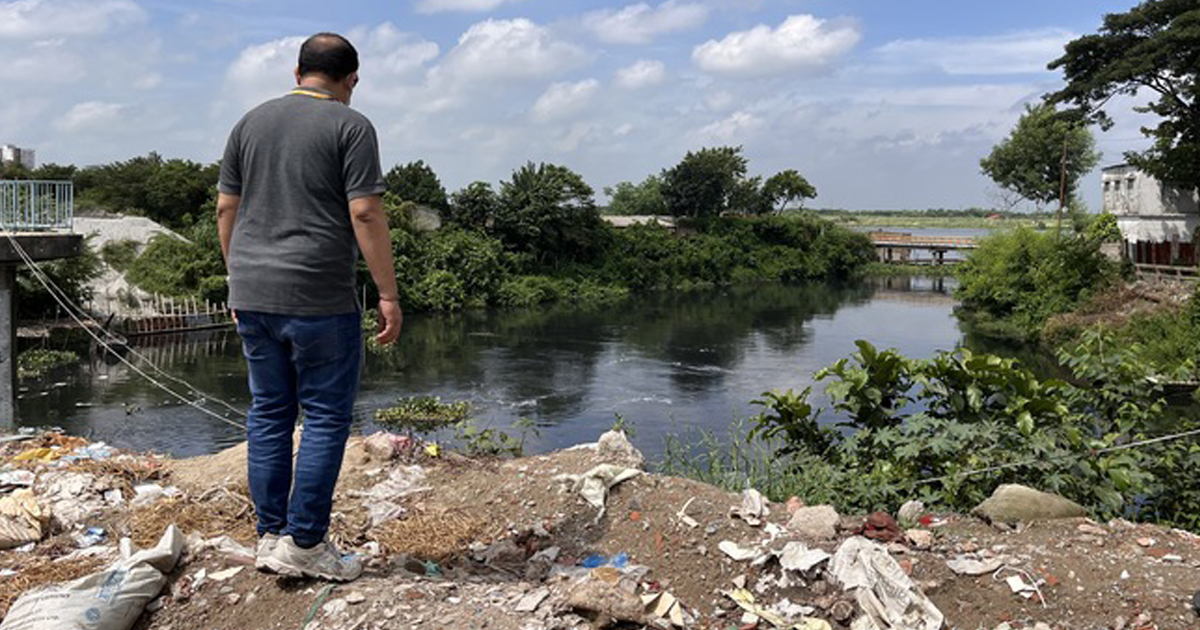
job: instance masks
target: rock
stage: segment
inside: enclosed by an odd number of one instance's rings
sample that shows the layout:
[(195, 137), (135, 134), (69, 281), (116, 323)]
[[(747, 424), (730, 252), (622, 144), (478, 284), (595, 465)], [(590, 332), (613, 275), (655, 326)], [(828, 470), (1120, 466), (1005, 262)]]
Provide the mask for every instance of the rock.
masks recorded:
[(811, 539), (830, 539), (836, 537), (836, 529), (841, 517), (831, 505), (821, 505), (819, 506), (803, 507), (796, 510), (789, 521), (787, 528), (792, 532)]
[(592, 613), (600, 617), (597, 621), (597, 627), (607, 627), (613, 621), (640, 624), (644, 622), (644, 605), (641, 599), (634, 593), (626, 590), (617, 585), (594, 579), (586, 579), (575, 585), (567, 594), (566, 605), (570, 609)]
[(600, 437), (597, 448), (598, 457), (604, 462), (616, 464), (630, 468), (644, 469), (644, 457), (629, 441), (624, 431), (613, 430), (605, 433)]
[(1078, 504), (1063, 497), (1015, 484), (1006, 484), (998, 487), (990, 498), (986, 500), (973, 509), (971, 513), (994, 523), (1002, 523), (1006, 524), (1080, 517), (1086, 516), (1086, 509)]
[(805, 502), (800, 498), (796, 496), (792, 496), (787, 501), (786, 508), (789, 515), (794, 514), (798, 510), (806, 506)]
[(844, 624), (849, 621), (851, 617), (855, 614), (856, 608), (851, 602), (844, 600), (837, 600), (829, 609), (829, 616), (839, 623)]
[(521, 574), (525, 571), (526, 552), (509, 537), (490, 546), (483, 554), (484, 563), (491, 567), (512, 573)]
[(230, 605), (237, 605), (241, 600), (241, 595), (237, 593), (231, 593), (226, 596), (226, 602)]
[(345, 599), (340, 598), (329, 601), (322, 606), (322, 610), (326, 615), (333, 616), (343, 614), (345, 613), (348, 607), (348, 603)]
[(927, 530), (915, 529), (910, 529), (905, 532), (906, 536), (915, 548), (921, 550), (926, 550), (932, 547), (934, 542), (934, 537), (933, 533)]
[(1141, 537), (1136, 540), (1137, 544), (1141, 547), (1145, 548), (1152, 547), (1157, 541), (1153, 538), (1145, 537)]
[(1105, 528), (1089, 523), (1084, 523), (1079, 525), (1077, 529), (1082, 533), (1087, 535), (1103, 537), (1107, 536), (1108, 532)]
[(353, 605), (363, 603), (366, 599), (365, 595), (361, 592), (357, 591), (351, 591), (345, 598), (347, 603)]
[(897, 514), (898, 518), (902, 523), (911, 524), (918, 522), (918, 519), (924, 514), (926, 507), (923, 502), (915, 500), (910, 500), (902, 505)]

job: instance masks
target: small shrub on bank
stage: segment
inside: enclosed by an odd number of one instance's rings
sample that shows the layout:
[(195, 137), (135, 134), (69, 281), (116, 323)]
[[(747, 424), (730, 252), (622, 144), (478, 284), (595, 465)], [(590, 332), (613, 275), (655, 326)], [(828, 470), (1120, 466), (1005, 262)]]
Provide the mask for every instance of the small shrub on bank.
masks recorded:
[(1098, 240), (1086, 236), (1040, 233), (1024, 227), (987, 236), (955, 273), (961, 282), (955, 295), (963, 302), (958, 315), (979, 331), (989, 335), (1030, 341), (1038, 339), (1043, 325), (1051, 316), (1071, 311), (1095, 292), (1103, 290), (1118, 278), (1118, 268), (1101, 253)]
[(775, 501), (797, 494), (809, 501), (829, 500), (846, 510), (893, 510), (914, 497), (943, 508), (967, 511), (1003, 483), (1020, 483), (1064, 495), (1088, 507), (1096, 516), (1147, 519), (1193, 528), (1200, 526), (1193, 504), (1200, 499), (1200, 449), (1193, 439), (1168, 440), (1128, 449), (1136, 442), (1200, 428), (1194, 419), (1170, 417), (1149, 365), (1139, 359), (1139, 349), (1094, 330), (1059, 358), (1079, 384), (1039, 379), (1015, 361), (961, 350), (918, 361), (859, 341), (859, 352), (819, 372), (832, 408), (839, 414), (831, 425), (817, 421), (822, 412), (809, 402), (809, 391), (766, 394), (760, 402), (765, 411), (756, 418), (748, 442), (734, 449), (731, 456), (690, 457), (691, 464), (680, 465), (682, 449), (668, 450), (668, 470), (681, 470), (734, 489), (758, 482)]

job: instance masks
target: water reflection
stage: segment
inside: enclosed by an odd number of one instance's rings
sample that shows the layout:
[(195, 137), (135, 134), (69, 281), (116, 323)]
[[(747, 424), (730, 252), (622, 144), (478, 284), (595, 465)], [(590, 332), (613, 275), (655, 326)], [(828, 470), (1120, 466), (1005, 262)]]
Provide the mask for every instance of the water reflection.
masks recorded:
[[(920, 357), (956, 346), (962, 337), (953, 318), (950, 280), (888, 278), (851, 286), (823, 285), (745, 287), (720, 291), (642, 297), (595, 309), (550, 308), (515, 311), (479, 311), (450, 315), (415, 315), (407, 318), (401, 342), (392, 350), (369, 353), (356, 412), (362, 429), (370, 431), (373, 412), (402, 396), (427, 394), (472, 401), (482, 421), (504, 427), (525, 416), (543, 428), (533, 447), (547, 450), (594, 438), (620, 413), (636, 425), (638, 445), (654, 454), (664, 433), (695, 427), (722, 429), (731, 419), (754, 412), (748, 403), (766, 390), (806, 387), (817, 369), (853, 351), (858, 337)], [(172, 400), (110, 357), (94, 355), (77, 368), (31, 383), (19, 402), (20, 424), (53, 424), (123, 446), (189, 455), (214, 450), (242, 439), (241, 431)], [(237, 336), (221, 331), (137, 349), (166, 370), (243, 408), (249, 403)]]

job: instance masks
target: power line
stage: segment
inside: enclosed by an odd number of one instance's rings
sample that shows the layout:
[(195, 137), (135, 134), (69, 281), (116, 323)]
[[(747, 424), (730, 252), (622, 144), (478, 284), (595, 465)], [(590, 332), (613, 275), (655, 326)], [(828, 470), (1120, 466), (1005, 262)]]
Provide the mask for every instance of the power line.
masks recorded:
[[(52, 288), (47, 276), (12, 235), (7, 227), (0, 221), (0, 229), (4, 230), (5, 236), (26, 265), (30, 267), (33, 275), (51, 296), (84, 331), (102, 347), (137, 374), (155, 386), (182, 402), (219, 421), (244, 430), (244, 425), (233, 421), (206, 408), (199, 402), (177, 392), (145, 372), (114, 349), (107, 341), (96, 334), (89, 325), (80, 318), (68, 303), (70, 300), (65, 295), (61, 296)], [(205, 395), (201, 392), (180, 379), (176, 379), (188, 386), (192, 391), (201, 395), (203, 400), (220, 400)], [(100, 327), (107, 335), (112, 336), (110, 332)], [(145, 361), (153, 366), (153, 362), (141, 357)], [(154, 366), (156, 370), (162, 372), (161, 368)]]
[(1091, 450), (1086, 453), (1072, 453), (1056, 457), (1032, 459), (1024, 461), (999, 465), (918, 481), (915, 485), (921, 486), (1003, 470), (1028, 466), (1040, 463), (1058, 463), (1066, 460), (1143, 447), (1151, 445), (1200, 435), (1200, 429), (1136, 441), (1099, 449)]

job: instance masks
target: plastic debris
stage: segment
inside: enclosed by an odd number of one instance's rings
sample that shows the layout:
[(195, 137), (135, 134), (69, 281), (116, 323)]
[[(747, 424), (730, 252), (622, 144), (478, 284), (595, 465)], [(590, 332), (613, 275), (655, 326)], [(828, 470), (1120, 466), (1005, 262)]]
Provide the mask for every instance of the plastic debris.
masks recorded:
[(700, 524), (694, 519), (687, 515), (687, 509), (696, 498), (691, 496), (688, 500), (677, 513), (676, 515), (682, 523), (690, 528), (695, 529)]
[(212, 573), (208, 578), (215, 582), (222, 582), (232, 578), (241, 572), (245, 568), (241, 566), (237, 566), (224, 570)]
[(810, 549), (803, 542), (793, 541), (788, 543), (778, 555), (781, 565), (785, 570), (801, 572), (806, 572), (831, 558), (830, 554), (820, 549)]
[(103, 543), (107, 538), (107, 533), (104, 528), (96, 527), (89, 527), (84, 533), (77, 538), (77, 543), (80, 548), (88, 548)]
[(109, 459), (116, 454), (116, 449), (102, 442), (96, 442), (79, 447), (69, 454), (62, 457), (63, 461), (71, 461), (90, 460), (101, 461)]
[(381, 431), (368, 436), (363, 443), (364, 449), (370, 454), (378, 459), (389, 460), (402, 457), (413, 452), (417, 442), (410, 436)]
[(0, 492), (5, 492), (15, 488), (27, 488), (33, 485), (36, 476), (33, 472), (24, 470), (13, 470), (0, 473)]
[(746, 521), (750, 526), (756, 527), (761, 525), (764, 517), (769, 514), (769, 510), (766, 499), (755, 489), (749, 488), (743, 491), (742, 498), (742, 503), (740, 507), (734, 507), (730, 509), (730, 513), (731, 517), (739, 517)]
[(422, 485), (425, 479), (425, 471), (420, 465), (398, 467), (391, 471), (388, 478), (364, 492), (351, 492), (352, 496), (371, 499), (378, 501), (392, 501), (412, 494), (429, 491), (431, 487)]
[(431, 457), (436, 458), (440, 457), (441, 453), (441, 448), (439, 444), (435, 443), (429, 443), (425, 445), (424, 450), (425, 454)]
[(643, 595), (642, 600), (646, 608), (646, 614), (652, 619), (664, 619), (674, 626), (679, 627), (686, 627), (683, 607), (675, 597), (670, 592), (661, 592), (654, 594)]
[(885, 547), (861, 537), (854, 537), (845, 541), (835, 554), (830, 564), (829, 572), (844, 589), (853, 593), (864, 615), (854, 628), (865, 630), (905, 629), (910, 630), (939, 630), (944, 624), (944, 614), (927, 598), (893, 558), (888, 553)]
[(134, 491), (135, 495), (130, 503), (136, 506), (147, 505), (155, 502), (165, 497), (175, 497), (181, 494), (179, 490), (175, 486), (165, 487), (155, 483), (148, 483), (139, 485), (134, 487)]
[(52, 586), (25, 593), (14, 603), (0, 626), (0, 630), (61, 630), (65, 628), (87, 628), (91, 630), (126, 630), (134, 624), (147, 604), (156, 598), (166, 582), (166, 576), (176, 565), (184, 544), (183, 536), (175, 526), (170, 525), (156, 547), (136, 552), (129, 538), (121, 541), (121, 559), (108, 569), (65, 584)]
[(629, 565), (629, 557), (627, 553), (622, 552), (609, 557), (594, 554), (587, 557), (579, 564), (586, 568), (611, 567), (621, 569)]
[(995, 558), (984, 560), (980, 560), (969, 558), (965, 556), (959, 556), (946, 562), (947, 566), (958, 575), (979, 576), (994, 573), (1002, 567), (1005, 563), (1005, 558)]
[(754, 623), (759, 619), (764, 620), (776, 627), (788, 630), (831, 630), (830, 624), (823, 620), (812, 618), (803, 618), (794, 623), (790, 622), (784, 615), (766, 608), (756, 603), (754, 595), (745, 589), (736, 589), (731, 591), (723, 591), (723, 594), (730, 598), (745, 612), (755, 618)]
[(719, 543), (718, 549), (734, 560), (739, 561), (751, 560), (755, 558), (760, 554), (760, 549), (748, 547), (743, 547), (729, 540)]
[(16, 491), (9, 495), (0, 498), (0, 550), (18, 548), (41, 540), (50, 521), (51, 513), (28, 489)]
[(611, 464), (600, 464), (582, 475), (562, 474), (555, 477), (555, 481), (561, 484), (570, 484), (572, 492), (577, 492), (586, 500), (588, 504), (598, 509), (596, 520), (600, 519), (605, 513), (608, 491), (619, 484), (642, 474), (641, 470), (623, 467)]

